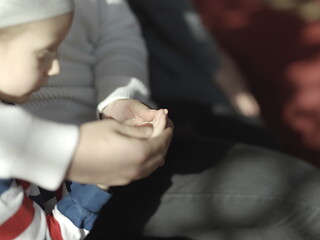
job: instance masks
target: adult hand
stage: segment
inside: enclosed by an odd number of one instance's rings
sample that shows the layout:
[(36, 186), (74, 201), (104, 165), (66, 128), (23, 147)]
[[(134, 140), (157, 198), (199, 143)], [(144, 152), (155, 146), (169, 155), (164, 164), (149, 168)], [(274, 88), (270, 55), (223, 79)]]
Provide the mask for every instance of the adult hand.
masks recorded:
[(102, 184), (105, 186), (116, 186), (125, 185), (131, 182), (148, 176), (156, 169), (164, 163), (164, 158), (168, 149), (172, 137), (173, 127), (170, 121), (164, 130), (155, 137), (149, 138), (152, 133), (151, 128), (145, 127), (134, 127), (109, 119), (107, 120), (97, 121), (84, 124), (80, 126), (80, 140), (66, 177), (68, 179), (82, 183), (93, 184)]

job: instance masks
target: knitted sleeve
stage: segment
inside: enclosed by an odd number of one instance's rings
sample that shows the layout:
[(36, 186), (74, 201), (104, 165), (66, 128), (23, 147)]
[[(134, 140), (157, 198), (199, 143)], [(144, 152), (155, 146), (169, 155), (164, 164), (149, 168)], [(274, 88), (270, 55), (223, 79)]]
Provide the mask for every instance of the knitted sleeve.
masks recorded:
[(97, 60), (95, 67), (95, 86), (97, 93), (98, 110), (100, 111), (107, 105), (115, 99), (134, 98), (146, 103), (149, 96), (148, 74), (147, 67), (147, 53), (144, 41), (141, 35), (140, 27), (135, 17), (129, 8), (126, 2), (121, 0), (117, 1), (102, 0), (99, 7), (100, 17), (100, 27), (101, 31), (99, 41), (95, 49), (95, 53)]
[(24, 182), (12, 180), (0, 180), (0, 235), (2, 240), (20, 239), (27, 240), (43, 239), (52, 240), (77, 240), (84, 239), (91, 230), (101, 208), (110, 199), (110, 194), (102, 190), (95, 186), (91, 185), (71, 184), (72, 192), (60, 200), (52, 212), (46, 215), (45, 210), (40, 207), (31, 197), (40, 197), (39, 192), (34, 186)]
[(59, 187), (64, 178), (66, 172), (78, 142), (79, 132), (78, 127), (72, 125), (60, 124), (40, 119), (35, 117), (24, 110), (17, 106), (8, 106), (0, 103), (0, 124), (1, 128), (0, 141), (0, 178), (16, 178), (25, 180), (31, 182), (49, 190), (54, 190)]

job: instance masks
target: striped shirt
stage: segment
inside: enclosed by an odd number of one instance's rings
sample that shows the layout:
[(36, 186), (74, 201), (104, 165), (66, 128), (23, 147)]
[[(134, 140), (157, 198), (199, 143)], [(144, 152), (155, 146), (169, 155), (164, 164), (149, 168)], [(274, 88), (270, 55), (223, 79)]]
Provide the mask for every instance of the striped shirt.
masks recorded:
[(70, 187), (71, 191), (68, 193), (65, 186), (53, 194), (56, 195), (52, 198), (49, 192), (43, 190), (32, 184), (23, 181), (10, 179), (0, 179), (0, 240), (7, 240), (15, 239), (20, 240), (64, 240), (62, 239), (73, 240), (84, 239), (93, 227), (99, 211), (104, 204), (109, 200), (111, 195), (95, 186), (72, 183)]

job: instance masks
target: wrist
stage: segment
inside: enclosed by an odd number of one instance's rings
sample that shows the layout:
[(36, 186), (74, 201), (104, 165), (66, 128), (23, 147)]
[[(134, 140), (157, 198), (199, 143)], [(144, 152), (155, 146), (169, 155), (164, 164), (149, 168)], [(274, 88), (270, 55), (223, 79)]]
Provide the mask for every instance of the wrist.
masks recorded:
[(102, 109), (100, 113), (100, 119), (109, 118), (112, 116), (112, 111), (114, 110), (112, 110), (116, 102), (120, 100), (118, 99), (116, 100), (115, 100), (111, 102)]

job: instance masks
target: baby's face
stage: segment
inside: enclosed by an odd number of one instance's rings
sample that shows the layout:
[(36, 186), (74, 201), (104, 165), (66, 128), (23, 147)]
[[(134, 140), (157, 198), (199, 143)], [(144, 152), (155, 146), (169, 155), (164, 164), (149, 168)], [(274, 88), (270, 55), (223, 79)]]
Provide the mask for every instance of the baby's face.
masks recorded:
[(21, 32), (15, 33), (13, 37), (6, 40), (0, 40), (0, 99), (12, 102), (19, 103), (26, 102), (30, 98), (32, 93), (40, 89), (40, 87), (46, 84), (48, 77), (59, 74), (60, 68), (57, 53), (58, 47), (66, 36), (72, 21), (72, 13), (57, 17), (31, 23), (23, 25)]

